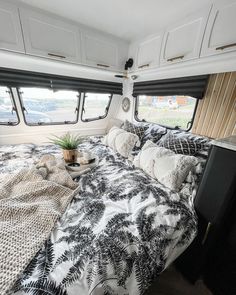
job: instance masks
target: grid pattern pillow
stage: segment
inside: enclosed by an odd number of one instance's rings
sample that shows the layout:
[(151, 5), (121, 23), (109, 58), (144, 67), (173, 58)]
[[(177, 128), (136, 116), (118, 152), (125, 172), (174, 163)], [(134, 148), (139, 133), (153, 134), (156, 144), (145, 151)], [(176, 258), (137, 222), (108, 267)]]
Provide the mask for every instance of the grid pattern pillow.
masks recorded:
[(151, 140), (152, 142), (157, 143), (162, 137), (164, 135), (167, 133), (167, 129), (166, 128), (161, 126), (157, 124), (150, 124), (147, 130), (145, 130), (144, 135), (141, 141), (141, 146), (143, 146), (146, 142), (147, 140)]
[(123, 129), (128, 132), (135, 134), (139, 137), (139, 138), (141, 141), (144, 135), (144, 133), (148, 128), (148, 126), (142, 125), (143, 124), (137, 125), (132, 123), (127, 120), (126, 120), (121, 127)]
[(158, 146), (163, 147), (164, 147), (173, 151), (178, 154), (190, 155), (194, 155), (200, 150), (204, 148), (207, 143), (207, 139), (200, 137), (195, 136), (184, 132), (174, 133), (173, 131), (169, 131), (158, 143)]

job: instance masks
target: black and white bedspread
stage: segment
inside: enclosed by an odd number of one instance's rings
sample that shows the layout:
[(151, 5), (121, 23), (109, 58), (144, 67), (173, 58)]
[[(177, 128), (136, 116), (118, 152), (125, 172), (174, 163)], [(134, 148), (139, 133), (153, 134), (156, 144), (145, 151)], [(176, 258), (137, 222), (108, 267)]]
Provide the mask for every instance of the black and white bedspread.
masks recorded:
[[(99, 164), (90, 172), (82, 176), (79, 180), (81, 191), (73, 200), (55, 227), (43, 248), (39, 251), (16, 283), (14, 289), (11, 293), (16, 295), (29, 294), (73, 295), (122, 294), (143, 294), (154, 280), (192, 241), (196, 233), (197, 221), (193, 206), (193, 196), (196, 190), (195, 175), (190, 176), (190, 181), (184, 183), (179, 193), (172, 192), (137, 168), (130, 162), (100, 143), (99, 138), (94, 138), (83, 144), (83, 149), (90, 149), (99, 156)], [(53, 146), (36, 146), (31, 144), (12, 146), (0, 146), (0, 173), (11, 173), (19, 168), (33, 164), (43, 154), (47, 153), (60, 154), (60, 150)]]

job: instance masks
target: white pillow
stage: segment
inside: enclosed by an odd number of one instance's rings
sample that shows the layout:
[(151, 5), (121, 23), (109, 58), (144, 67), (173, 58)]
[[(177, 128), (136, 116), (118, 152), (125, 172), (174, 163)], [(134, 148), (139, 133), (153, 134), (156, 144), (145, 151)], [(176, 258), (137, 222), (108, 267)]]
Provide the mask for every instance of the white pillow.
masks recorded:
[(110, 147), (115, 151), (121, 154), (123, 157), (128, 158), (135, 145), (139, 146), (140, 144), (139, 137), (135, 134), (126, 131), (115, 126), (110, 129), (110, 130), (108, 134), (106, 135), (102, 141), (102, 143)]
[(192, 156), (188, 156), (177, 154), (170, 150), (162, 147), (158, 147), (157, 145), (152, 142), (148, 140), (143, 147), (139, 154), (135, 158), (133, 162), (135, 166), (144, 170), (147, 174), (156, 179), (167, 187), (174, 191), (179, 190), (181, 185), (186, 178), (189, 173), (198, 163), (198, 159)]

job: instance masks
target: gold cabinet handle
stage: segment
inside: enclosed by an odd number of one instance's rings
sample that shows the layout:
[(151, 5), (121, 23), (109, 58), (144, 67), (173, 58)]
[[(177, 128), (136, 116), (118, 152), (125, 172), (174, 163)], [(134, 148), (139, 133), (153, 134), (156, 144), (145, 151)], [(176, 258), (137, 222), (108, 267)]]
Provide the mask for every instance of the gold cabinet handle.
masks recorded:
[(236, 46), (236, 43), (231, 43), (233, 44), (230, 44), (218, 47), (214, 48), (217, 50), (222, 50), (232, 47)]
[(171, 62), (179, 59), (183, 59), (184, 57), (184, 55), (180, 55), (182, 56), (179, 56), (167, 59), (168, 62)]
[(107, 68), (111, 67), (108, 65), (98, 63), (97, 66)]
[(150, 64), (145, 64), (137, 67), (140, 69), (145, 68), (145, 67), (149, 67)]
[(67, 58), (65, 56), (52, 53), (48, 53), (48, 56), (55, 57), (63, 59)]

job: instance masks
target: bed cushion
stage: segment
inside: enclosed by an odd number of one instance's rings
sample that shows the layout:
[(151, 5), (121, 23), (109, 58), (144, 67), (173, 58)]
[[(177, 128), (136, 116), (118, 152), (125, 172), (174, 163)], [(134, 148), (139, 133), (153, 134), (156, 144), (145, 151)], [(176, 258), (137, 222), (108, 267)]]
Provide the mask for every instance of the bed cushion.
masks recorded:
[(158, 142), (158, 146), (167, 148), (178, 154), (190, 155), (194, 155), (200, 150), (205, 148), (205, 146), (209, 144), (209, 139), (205, 138), (191, 134), (192, 133), (174, 131), (170, 130), (171, 131), (168, 131), (166, 135), (162, 137), (160, 141)]
[(198, 164), (198, 159), (192, 156), (188, 156), (177, 154), (170, 150), (163, 147), (159, 147), (152, 142), (148, 140), (138, 155), (134, 158), (133, 164), (137, 167), (143, 170), (152, 177), (156, 179), (164, 185), (170, 189), (175, 191), (179, 190), (182, 184), (185, 180), (190, 171)]
[(135, 134), (126, 131), (115, 126), (110, 129), (110, 130), (108, 134), (106, 135), (102, 141), (102, 143), (110, 147), (121, 155), (126, 158), (128, 158), (131, 153), (131, 152), (136, 145), (140, 145), (139, 137)]
[(121, 128), (128, 132), (135, 134), (139, 137), (140, 141), (141, 141), (143, 137), (145, 132), (148, 128), (148, 125), (142, 124), (138, 124), (140, 125), (132, 123), (127, 120), (122, 124)]
[(141, 141), (141, 146), (143, 146), (145, 144), (147, 140), (151, 140), (152, 142), (157, 143), (162, 137), (164, 135), (167, 133), (167, 129), (166, 128), (161, 126), (157, 124), (150, 124), (147, 126), (146, 124), (147, 129), (145, 130), (144, 135)]

